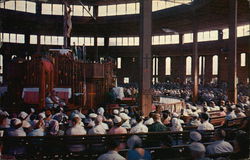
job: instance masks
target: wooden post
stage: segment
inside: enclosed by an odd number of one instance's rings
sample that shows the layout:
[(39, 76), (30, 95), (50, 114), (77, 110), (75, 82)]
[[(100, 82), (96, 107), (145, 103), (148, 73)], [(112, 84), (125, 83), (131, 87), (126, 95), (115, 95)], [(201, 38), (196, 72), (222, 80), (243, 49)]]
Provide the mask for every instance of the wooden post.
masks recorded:
[(235, 103), (237, 103), (237, 2), (239, 1), (235, 0), (229, 0), (229, 45), (228, 64), (228, 72), (229, 70), (228, 77), (228, 96), (229, 100)]
[(152, 0), (140, 0), (140, 92), (140, 106), (145, 116), (149, 115), (148, 114), (152, 109), (152, 95), (151, 91), (152, 77), (152, 55), (151, 51), (152, 39), (151, 40), (152, 33), (151, 35), (152, 29)]
[(198, 63), (199, 65), (198, 50), (198, 41), (197, 43), (198, 31), (197, 20), (194, 12), (193, 19), (194, 17), (193, 22), (193, 46), (192, 63), (192, 71), (193, 87), (193, 100), (192, 98), (193, 103), (196, 103), (198, 99), (198, 81), (199, 71), (199, 67)]

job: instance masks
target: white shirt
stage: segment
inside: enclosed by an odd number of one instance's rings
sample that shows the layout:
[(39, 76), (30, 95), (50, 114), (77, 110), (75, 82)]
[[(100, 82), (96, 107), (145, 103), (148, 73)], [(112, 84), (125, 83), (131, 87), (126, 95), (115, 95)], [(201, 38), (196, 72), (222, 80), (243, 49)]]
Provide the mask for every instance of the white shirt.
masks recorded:
[(130, 133), (147, 133), (148, 131), (148, 129), (146, 125), (145, 125), (141, 122), (139, 123), (135, 126), (132, 128), (131, 127)]
[(19, 127), (21, 128), (16, 129), (10, 128), (8, 131), (8, 136), (26, 136), (26, 134), (23, 129), (24, 128)]
[(152, 125), (154, 122), (153, 118), (150, 118), (143, 123), (146, 125)]
[(99, 159), (96, 160), (127, 160), (119, 154), (117, 153), (119, 152), (114, 151), (110, 151), (104, 154), (97, 158)]
[(234, 111), (233, 111), (228, 114), (227, 115), (225, 118), (226, 120), (230, 120), (235, 119), (238, 117), (236, 116)]
[(198, 126), (197, 130), (214, 130), (214, 126), (210, 123), (208, 121), (204, 121), (203, 123)]
[(107, 124), (102, 122), (100, 124), (105, 130), (109, 130), (109, 128)]
[(104, 128), (100, 123), (99, 125), (97, 125), (91, 128), (88, 132), (89, 135), (103, 134), (106, 134), (106, 130)]
[(66, 133), (68, 135), (86, 135), (86, 130), (84, 129), (85, 128), (80, 125), (76, 125), (72, 127), (67, 130)]
[(206, 147), (208, 148), (206, 149), (208, 154), (216, 154), (220, 153), (233, 152), (233, 146), (229, 143), (223, 140), (218, 140), (220, 141), (216, 141)]

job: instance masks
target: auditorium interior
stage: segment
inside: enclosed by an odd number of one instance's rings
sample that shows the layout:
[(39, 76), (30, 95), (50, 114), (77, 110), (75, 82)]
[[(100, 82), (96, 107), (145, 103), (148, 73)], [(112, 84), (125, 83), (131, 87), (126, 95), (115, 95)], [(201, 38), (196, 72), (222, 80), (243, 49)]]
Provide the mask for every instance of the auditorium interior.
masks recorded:
[(250, 24), (250, 0), (0, 0), (0, 159), (16, 160), (97, 160), (223, 160), (245, 160), (250, 158)]

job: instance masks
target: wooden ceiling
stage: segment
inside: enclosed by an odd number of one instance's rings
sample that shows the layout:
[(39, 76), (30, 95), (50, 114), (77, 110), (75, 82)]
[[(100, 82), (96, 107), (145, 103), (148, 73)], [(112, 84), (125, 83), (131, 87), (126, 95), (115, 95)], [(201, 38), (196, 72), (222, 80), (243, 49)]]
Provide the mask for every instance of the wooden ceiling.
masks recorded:
[[(198, 30), (201, 31), (222, 29), (228, 27), (229, 18), (229, 0), (197, 0), (191, 5), (182, 5), (155, 12), (153, 12), (152, 20), (153, 20), (152, 32), (154, 35), (161, 34), (165, 34), (161, 28), (168, 28), (176, 31), (180, 33), (185, 33), (192, 32), (194, 16), (198, 21)], [(99, 17), (95, 20), (88, 17), (72, 17), (73, 24), (73, 28), (72, 32), (73, 36), (124, 36), (139, 36), (139, 15), (125, 15), (121, 16)], [(5, 32), (14, 32), (32, 34), (58, 35), (62, 35), (63, 31), (63, 16), (58, 16), (40, 15), (18, 12), (0, 9), (0, 17), (2, 21), (2, 30)], [(238, 25), (250, 23), (250, 8), (248, 0), (238, 0)], [(116, 2), (117, 3), (128, 2), (128, 0), (84, 0), (84, 2), (91, 2), (97, 4), (103, 3), (107, 4)], [(52, 0), (52, 2), (56, 2), (58, 0)], [(137, 0), (129, 0), (134, 2)]]

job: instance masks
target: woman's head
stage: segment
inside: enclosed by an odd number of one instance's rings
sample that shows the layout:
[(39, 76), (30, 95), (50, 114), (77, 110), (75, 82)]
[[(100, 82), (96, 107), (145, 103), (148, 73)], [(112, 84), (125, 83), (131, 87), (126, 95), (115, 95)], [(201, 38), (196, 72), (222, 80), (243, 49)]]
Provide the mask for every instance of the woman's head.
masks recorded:
[(140, 137), (136, 135), (131, 136), (127, 141), (127, 144), (130, 149), (141, 148), (142, 146), (142, 141)]

